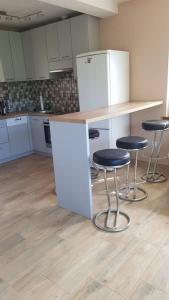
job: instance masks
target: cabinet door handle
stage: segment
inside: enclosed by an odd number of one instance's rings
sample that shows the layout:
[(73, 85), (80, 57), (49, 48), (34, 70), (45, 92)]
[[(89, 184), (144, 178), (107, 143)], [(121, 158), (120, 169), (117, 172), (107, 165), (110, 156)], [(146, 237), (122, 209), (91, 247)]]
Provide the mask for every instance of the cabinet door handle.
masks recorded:
[(57, 60), (56, 56), (55, 58), (51, 58), (48, 60), (52, 61), (56, 61)]
[(70, 58), (70, 56), (62, 56), (63, 59)]

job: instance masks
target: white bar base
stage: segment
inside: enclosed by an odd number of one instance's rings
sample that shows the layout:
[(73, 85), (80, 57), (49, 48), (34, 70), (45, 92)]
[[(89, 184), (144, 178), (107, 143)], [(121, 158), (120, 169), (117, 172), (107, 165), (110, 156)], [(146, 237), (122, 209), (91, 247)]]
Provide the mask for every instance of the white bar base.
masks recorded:
[(91, 181), (89, 159), (90, 153), (89, 149), (88, 124), (79, 124), (67, 123), (52, 121), (50, 122), (53, 158), (54, 168), (56, 189), (58, 205), (63, 208), (79, 214), (87, 218), (92, 219), (93, 215), (92, 200)]

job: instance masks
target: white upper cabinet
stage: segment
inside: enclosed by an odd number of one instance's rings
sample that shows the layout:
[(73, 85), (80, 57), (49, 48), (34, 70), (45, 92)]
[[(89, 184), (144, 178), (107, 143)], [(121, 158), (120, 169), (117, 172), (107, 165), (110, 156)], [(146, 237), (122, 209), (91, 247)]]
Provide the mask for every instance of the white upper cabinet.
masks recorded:
[(71, 21), (71, 29), (72, 43), (72, 47), (73, 55), (76, 55), (90, 51), (94, 51), (99, 50), (100, 46), (100, 31), (99, 20), (98, 18), (86, 15), (81, 15), (70, 19)]
[(74, 71), (76, 77), (76, 55), (87, 52), (95, 51), (100, 49), (100, 31), (99, 20), (98, 18), (86, 15), (81, 15), (70, 19), (71, 23), (71, 31), (72, 43), (73, 59)]
[(72, 45), (73, 55), (76, 55), (81, 53), (88, 52), (89, 48), (88, 31), (88, 16), (84, 15), (80, 15), (71, 19), (71, 29), (72, 41)]
[(53, 23), (46, 26), (46, 33), (47, 47), (48, 61), (54, 61), (60, 59), (59, 49), (58, 34), (57, 27), (57, 23)]
[(25, 66), (26, 74), (26, 80), (33, 80), (35, 77), (34, 70), (33, 55), (32, 42), (31, 37), (31, 33), (30, 31), (26, 31), (22, 33), (22, 39), (24, 55)]
[(0, 31), (0, 80), (1, 82), (6, 81), (14, 81), (14, 74), (12, 58), (10, 43), (9, 39), (9, 35), (8, 31)]
[(26, 78), (25, 65), (24, 60), (23, 49), (22, 45), (21, 34), (18, 32), (9, 32), (10, 44), (11, 46), (12, 58), (14, 70), (14, 76), (16, 81), (24, 81)]
[(46, 32), (46, 26), (44, 26), (31, 30), (32, 43), (33, 55), (33, 60), (35, 71), (35, 78), (36, 80), (40, 80), (49, 79), (48, 61), (47, 54)]
[(51, 24), (26, 31), (22, 33), (16, 32), (0, 31), (0, 81), (10, 81), (33, 80), (40, 80), (49, 79), (49, 75), (50, 71), (58, 70), (71, 69), (73, 65), (75, 77), (76, 75), (76, 55), (81, 53), (99, 50), (99, 20), (98, 18), (86, 15), (81, 15), (79, 16), (64, 20)]
[(65, 20), (52, 24), (46, 26), (46, 31), (47, 49), (48, 55), (49, 71), (52, 71), (58, 69), (71, 69), (72, 67), (72, 50), (71, 31), (70, 20)]
[(57, 22), (58, 36), (59, 48), (60, 58), (64, 60), (65, 59), (72, 59), (72, 45), (71, 32), (71, 28), (70, 19), (66, 20), (65, 20)]
[(1, 31), (0, 29), (0, 81), (23, 81), (26, 79), (25, 72), (25, 68), (23, 52), (22, 44), (21, 35), (19, 32), (15, 32)]

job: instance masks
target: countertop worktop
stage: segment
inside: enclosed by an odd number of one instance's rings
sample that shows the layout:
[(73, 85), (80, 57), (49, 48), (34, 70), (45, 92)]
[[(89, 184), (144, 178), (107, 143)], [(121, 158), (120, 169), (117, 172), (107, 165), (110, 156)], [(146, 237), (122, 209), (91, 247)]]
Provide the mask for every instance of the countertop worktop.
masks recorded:
[(5, 115), (0, 115), (0, 120), (3, 120), (11, 118), (15, 118), (19, 116), (41, 116), (46, 117), (48, 118), (53, 116), (54, 117), (55, 117), (59, 114), (57, 113), (58, 114), (52, 113), (52, 114), (37, 112), (11, 112), (13, 113), (8, 113)]
[[(85, 112), (78, 112), (63, 114), (49, 114), (38, 112), (18, 112), (8, 113), (4, 116), (0, 115), (0, 120), (2, 120), (10, 118), (14, 118), (20, 116), (41, 116), (46, 117), (50, 119), (50, 121), (62, 122), (71, 123), (86, 123), (86, 124), (99, 121), (108, 119), (131, 113), (150, 108), (164, 104), (163, 103), (163, 101), (130, 101), (130, 102), (118, 104), (113, 105)], [(165, 117), (166, 119), (168, 118), (169, 120), (169, 117)]]
[(112, 105), (98, 109), (93, 110), (86, 112), (78, 112), (61, 115), (54, 116), (54, 115), (49, 117), (51, 122), (52, 121), (70, 123), (79, 123), (86, 124), (90, 123), (104, 120), (109, 119), (127, 114), (132, 113), (146, 109), (158, 106), (163, 104), (163, 101), (130, 101), (130, 102)]

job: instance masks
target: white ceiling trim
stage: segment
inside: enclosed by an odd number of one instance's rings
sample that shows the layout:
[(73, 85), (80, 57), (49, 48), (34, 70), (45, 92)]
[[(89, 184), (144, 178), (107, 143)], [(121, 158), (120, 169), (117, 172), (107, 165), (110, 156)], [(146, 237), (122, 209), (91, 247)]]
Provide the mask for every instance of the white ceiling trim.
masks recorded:
[(64, 8), (76, 11), (83, 13), (93, 15), (102, 18), (108, 17), (118, 13), (118, 0), (38, 0), (36, 1), (44, 2), (50, 4), (56, 5)]

